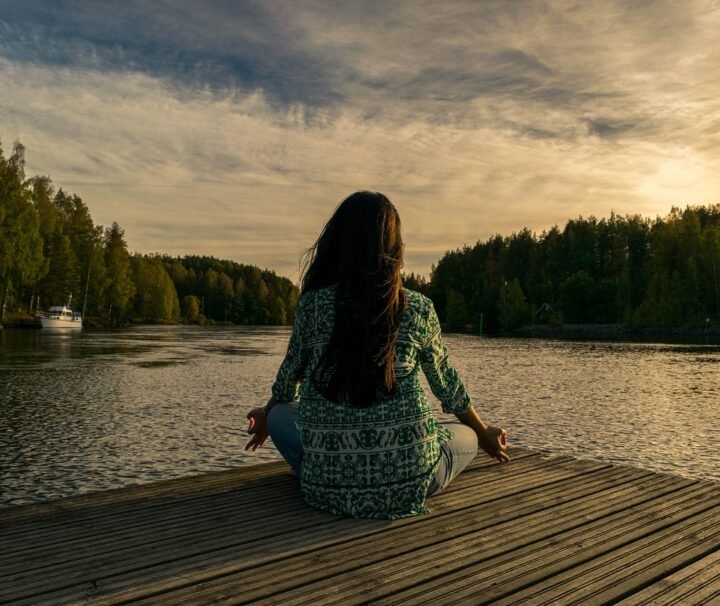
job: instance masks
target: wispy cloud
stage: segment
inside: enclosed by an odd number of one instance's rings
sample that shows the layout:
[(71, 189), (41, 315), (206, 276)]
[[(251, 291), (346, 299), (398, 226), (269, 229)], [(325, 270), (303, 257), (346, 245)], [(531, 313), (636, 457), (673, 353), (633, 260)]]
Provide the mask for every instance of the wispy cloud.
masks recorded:
[(49, 172), (56, 183), (84, 197), (98, 222), (118, 221), (126, 228), (131, 247), (139, 250), (213, 254), (267, 266), (293, 277), (299, 252), (308, 247), (338, 201), (356, 188), (383, 190), (399, 205), (407, 241), (408, 269), (426, 273), (444, 250), (526, 226), (539, 230), (578, 214), (665, 213), (672, 204), (720, 201), (716, 159), (720, 153), (720, 88), (714, 75), (720, 62), (720, 5), (717, 1), (669, 2), (447, 2), (392, 2), (350, 3), (174, 2), (158, 3), (42, 2), (31, 0), (19, 4), (0, 0), (0, 134), (6, 147), (16, 137), (28, 146), (29, 172)]

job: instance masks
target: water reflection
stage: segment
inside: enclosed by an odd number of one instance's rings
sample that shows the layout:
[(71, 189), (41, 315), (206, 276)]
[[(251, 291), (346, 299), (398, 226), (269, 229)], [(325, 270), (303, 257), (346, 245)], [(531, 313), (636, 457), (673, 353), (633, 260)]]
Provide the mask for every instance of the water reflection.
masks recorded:
[(528, 341), (484, 341), (456, 336), (453, 343), (460, 352), (456, 359), (461, 372), (471, 377), (476, 402), (488, 417), (512, 427), (516, 442), (535, 448), (562, 452), (585, 458), (621, 462), (645, 468), (720, 481), (717, 423), (720, 392), (716, 365), (720, 358), (720, 347), (689, 345)]
[[(287, 328), (144, 327), (115, 332), (49, 333), (41, 331), (0, 331), (0, 505), (16, 504), (248, 464), (279, 457), (272, 447), (252, 454), (244, 452), (246, 411), (264, 402), (287, 344)], [(447, 336), (452, 358), (484, 418), (507, 426), (516, 445), (625, 464), (720, 481), (718, 416), (720, 346), (488, 339), (459, 335)]]

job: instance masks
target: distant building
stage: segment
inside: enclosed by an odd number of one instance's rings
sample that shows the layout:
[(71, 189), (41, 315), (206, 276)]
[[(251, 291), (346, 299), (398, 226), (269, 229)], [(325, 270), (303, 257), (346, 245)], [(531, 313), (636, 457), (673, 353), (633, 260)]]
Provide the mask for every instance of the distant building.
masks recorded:
[(540, 324), (550, 322), (551, 320), (556, 314), (555, 310), (546, 302), (541, 305), (535, 313), (533, 319), (533, 323)]

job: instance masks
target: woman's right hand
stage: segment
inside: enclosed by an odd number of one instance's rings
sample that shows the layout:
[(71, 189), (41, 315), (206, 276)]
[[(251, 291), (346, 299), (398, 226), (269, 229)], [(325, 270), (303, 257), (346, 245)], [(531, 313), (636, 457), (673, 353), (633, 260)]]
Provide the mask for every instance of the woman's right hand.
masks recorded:
[(267, 428), (267, 421), (264, 407), (259, 407), (250, 411), (247, 415), (249, 425), (247, 431), (252, 437), (245, 446), (245, 450), (255, 450), (263, 445), (269, 435)]
[(510, 461), (509, 457), (505, 452), (508, 446), (506, 430), (497, 426), (487, 425), (484, 430), (477, 431), (478, 441), (479, 448), (483, 450), (491, 457), (502, 463)]

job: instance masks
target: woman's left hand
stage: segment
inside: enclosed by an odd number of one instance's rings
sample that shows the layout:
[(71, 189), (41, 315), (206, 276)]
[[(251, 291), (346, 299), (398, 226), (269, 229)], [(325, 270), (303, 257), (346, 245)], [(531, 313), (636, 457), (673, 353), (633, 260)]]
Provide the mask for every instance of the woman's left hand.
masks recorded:
[(248, 432), (252, 437), (245, 446), (245, 450), (255, 450), (263, 445), (269, 435), (267, 428), (267, 422), (264, 407), (259, 407), (252, 410), (246, 415), (249, 422)]
[(483, 450), (491, 457), (502, 463), (508, 462), (510, 458), (505, 452), (508, 446), (507, 437), (507, 432), (505, 429), (491, 425), (487, 425), (484, 430), (477, 433), (478, 437), (478, 445)]

